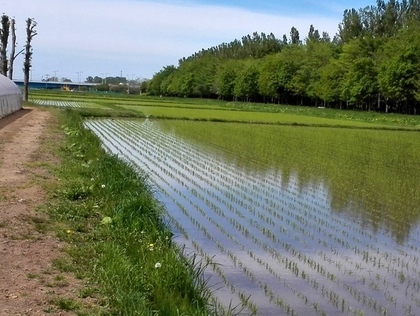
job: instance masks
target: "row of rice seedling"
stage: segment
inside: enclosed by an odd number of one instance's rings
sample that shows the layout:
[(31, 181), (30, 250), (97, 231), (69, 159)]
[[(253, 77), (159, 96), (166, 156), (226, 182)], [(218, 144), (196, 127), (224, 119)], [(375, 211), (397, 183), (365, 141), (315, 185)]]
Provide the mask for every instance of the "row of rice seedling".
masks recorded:
[[(374, 239), (373, 235), (369, 233), (369, 231), (362, 229), (360, 229), (360, 227), (353, 225), (349, 224), (347, 220), (345, 219), (343, 220), (341, 220), (341, 224), (345, 224), (344, 225), (349, 227), (353, 229), (357, 229), (358, 231), (358, 235), (366, 236), (370, 238), (368, 239)], [(315, 204), (317, 203), (316, 200), (316, 198), (312, 197), (310, 197), (311, 202), (315, 202)]]
[(143, 105), (144, 101), (137, 105), (124, 104), (123, 107), (143, 112), (147, 116), (164, 118), (187, 119), (217, 121), (246, 122), (259, 122), (275, 124), (296, 125), (338, 126), (373, 128), (392, 128), (391, 126), (382, 124), (361, 122), (353, 120), (342, 120), (331, 118), (308, 116), (300, 115), (293, 113), (283, 113), (240, 111), (230, 108), (222, 108), (214, 106), (201, 106), (193, 105), (189, 106), (178, 104), (169, 105), (165, 104)]
[[(186, 212), (186, 208), (177, 201), (180, 197), (173, 198), (174, 196), (164, 188), (171, 185), (165, 179), (161, 179), (160, 188), (160, 192), (164, 194), (166, 193), (166, 204), (168, 203), (168, 199), (181, 211), (176, 214), (169, 214), (170, 219), (175, 220), (171, 223), (175, 225), (175, 230), (180, 231), (186, 236), (187, 234), (184, 228), (180, 228), (180, 223), (186, 223), (191, 221), (196, 224), (188, 227), (189, 231), (189, 234), (194, 234), (195, 239), (200, 239), (200, 234), (203, 235), (202, 239), (207, 239), (211, 237), (211, 234), (206, 230), (205, 226), (200, 224), (197, 220)], [(119, 153), (128, 158), (130, 157), (130, 150), (122, 144), (125, 143), (119, 139), (111, 137), (107, 138), (104, 134), (107, 133), (96, 126), (90, 126), (104, 141), (105, 146), (109, 149), (113, 150), (113, 152)], [(197, 253), (205, 257), (207, 262), (212, 262), (211, 257), (203, 251), (197, 242), (192, 242), (193, 247)], [(232, 287), (220, 268), (218, 266), (214, 266), (221, 279), (226, 286)], [(149, 171), (159, 178), (160, 170), (156, 170), (153, 173), (153, 164), (149, 165), (147, 161), (142, 161), (142, 167), (144, 168), (150, 166)], [(128, 159), (135, 163), (139, 163), (134, 159)], [(120, 143), (120, 146), (115, 147), (113, 144)], [(232, 302), (240, 303), (240, 301), (235, 301), (233, 297)], [(221, 285), (216, 281), (217, 287)], [(192, 228), (196, 228), (195, 230), (191, 231)], [(242, 303), (248, 303), (247, 300)], [(172, 193), (173, 189), (169, 189)], [(161, 194), (159, 197), (163, 197)]]
[[(326, 313), (355, 312), (391, 314), (402, 310), (404, 306), (415, 306), (418, 295), (418, 286), (415, 280), (418, 275), (418, 253), (407, 250), (406, 260), (394, 261), (401, 257), (397, 246), (390, 241), (380, 244), (385, 239), (364, 231), (363, 227), (349, 223), (349, 219), (330, 215), (327, 187), (321, 184), (301, 188), (295, 179), (291, 178), (287, 186), (279, 187), (281, 180), (278, 175), (258, 174), (236, 169), (211, 154), (202, 152), (191, 145), (160, 131), (150, 120), (143, 123), (124, 121), (102, 121), (88, 123), (102, 138), (106, 147), (130, 160), (150, 172), (165, 196), (170, 198), (177, 207), (168, 211), (173, 221), (191, 238), (196, 240), (196, 251), (207, 253), (207, 257), (217, 254), (213, 261), (229, 262), (236, 273), (218, 272), (224, 282), (251, 311), (255, 309), (253, 297), (266, 297), (267, 305), (257, 306), (260, 312), (270, 310), (275, 314), (278, 308), (289, 314), (308, 312)], [(401, 297), (398, 291), (406, 285), (417, 291)], [(249, 284), (239, 290), (237, 284)], [(247, 300), (247, 293), (252, 293), (251, 299)], [(261, 293), (256, 292), (256, 288), (252, 284), (257, 285)], [(383, 285), (387, 290), (381, 292)]]
[(51, 100), (41, 99), (32, 99), (30, 101), (38, 105), (45, 106), (62, 107), (79, 108), (83, 107), (81, 103), (80, 102), (68, 101)]
[[(223, 250), (225, 247), (224, 246), (220, 247), (220, 243), (218, 243), (220, 249), (219, 250), (218, 248), (219, 252)], [(210, 235), (207, 234), (207, 238), (211, 238), (209, 237), (208, 236)], [(192, 220), (196, 223), (195, 219)], [(185, 208), (182, 209), (185, 211)], [(195, 217), (196, 216), (192, 217), (195, 218)], [(220, 260), (220, 258), (217, 259)]]

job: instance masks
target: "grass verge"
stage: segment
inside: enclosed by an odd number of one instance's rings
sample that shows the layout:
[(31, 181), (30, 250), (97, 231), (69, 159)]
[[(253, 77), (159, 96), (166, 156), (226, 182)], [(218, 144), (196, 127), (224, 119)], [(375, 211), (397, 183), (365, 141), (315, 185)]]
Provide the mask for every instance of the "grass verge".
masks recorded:
[[(173, 244), (170, 231), (162, 220), (162, 207), (153, 196), (152, 189), (147, 183), (147, 177), (132, 166), (115, 156), (107, 154), (101, 147), (99, 140), (90, 132), (84, 129), (82, 123), (82, 116), (78, 110), (67, 109), (58, 111), (61, 128), (57, 132), (64, 130), (65, 135), (59, 150), (60, 162), (53, 171), (58, 179), (56, 187), (49, 187), (51, 197), (45, 208), (55, 225), (58, 237), (68, 243), (67, 253), (70, 259), (59, 260), (55, 264), (58, 269), (73, 272), (78, 277), (86, 280), (89, 285), (83, 295), (96, 292), (101, 298), (102, 309), (98, 314), (111, 315), (207, 315), (211, 312), (208, 303), (210, 294), (206, 287), (206, 282), (201, 278), (202, 265), (184, 256), (183, 251)], [(71, 304), (73, 310), (78, 307)]]

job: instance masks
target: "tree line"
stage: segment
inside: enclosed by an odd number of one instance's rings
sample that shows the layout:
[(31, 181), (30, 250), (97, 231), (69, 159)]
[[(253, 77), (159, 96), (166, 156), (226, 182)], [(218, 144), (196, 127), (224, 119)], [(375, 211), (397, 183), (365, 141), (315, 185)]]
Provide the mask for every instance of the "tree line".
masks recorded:
[[(32, 18), (28, 18), (26, 21), (26, 43), (23, 49), (16, 53), (17, 42), (15, 20), (4, 13), (1, 17), (0, 26), (0, 74), (7, 76), (12, 80), (14, 71), (14, 60), (22, 53), (24, 53), (24, 62), (23, 66), (24, 78), (24, 100), (28, 101), (28, 92), (30, 69), (32, 66), (32, 56), (33, 52), (32, 45), (32, 38), (37, 35), (36, 27), (37, 25), (36, 21)], [(8, 52), (9, 41), (11, 41), (10, 54), (8, 59)]]
[(212, 98), (253, 102), (280, 103), (348, 109), (368, 110), (414, 114), (420, 114), (420, 0), (385, 1), (379, 0), (375, 4), (358, 10), (354, 9), (345, 10), (337, 32), (332, 39), (327, 32), (320, 33), (312, 24), (303, 40), (295, 27), (291, 28), (289, 36), (285, 35), (280, 39), (273, 34), (257, 33), (245, 36), (241, 39), (199, 51), (188, 57), (180, 59), (177, 66), (172, 65), (163, 67), (148, 83), (147, 92), (154, 95)]

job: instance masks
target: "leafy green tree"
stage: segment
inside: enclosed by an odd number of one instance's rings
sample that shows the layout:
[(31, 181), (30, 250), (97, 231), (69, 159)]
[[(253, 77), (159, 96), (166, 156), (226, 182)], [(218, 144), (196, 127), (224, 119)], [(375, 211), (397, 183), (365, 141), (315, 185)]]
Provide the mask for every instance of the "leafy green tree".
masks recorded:
[(420, 19), (420, 0), (385, 1), (377, 0), (377, 4), (360, 9), (345, 10), (337, 33), (332, 40), (328, 33), (320, 32), (311, 24), (305, 41), (301, 41), (298, 30), (292, 26), (289, 40), (285, 34), (280, 41), (272, 33), (268, 34), (255, 32), (230, 42), (199, 51), (188, 57), (180, 58), (178, 68), (165, 68), (152, 78), (148, 86), (150, 93), (194, 97), (219, 97), (225, 99), (240, 98), (248, 100), (255, 100), (263, 98), (265, 102), (280, 102), (316, 105), (320, 102), (331, 107), (335, 106), (367, 110), (383, 108), (384, 99), (402, 111), (416, 112), (420, 101), (419, 54), (418, 36), (413, 34), (420, 34), (418, 26)]
[(245, 68), (240, 71), (235, 81), (234, 94), (236, 97), (245, 99), (248, 102), (255, 100), (258, 95), (258, 87), (259, 71), (257, 66), (254, 60), (250, 60), (246, 66), (245, 64)]
[(215, 57), (201, 51), (200, 55), (180, 60), (180, 64), (176, 71), (170, 76), (163, 80), (161, 86), (163, 93), (167, 93), (170, 95), (176, 95), (186, 97), (210, 97), (215, 95), (215, 77), (218, 61)]
[(377, 14), (377, 18), (375, 31), (375, 35), (391, 37), (396, 35), (397, 31), (402, 28), (403, 23), (402, 17), (403, 13), (400, 9), (406, 5), (400, 5), (399, 1), (390, 0), (386, 3), (382, 0), (377, 0), (377, 8), (376, 10)]
[(418, 98), (420, 75), (420, 22), (413, 22), (406, 28), (401, 30), (394, 38), (390, 39), (384, 47), (381, 53), (378, 79), (381, 91), (384, 95), (395, 103), (396, 110), (400, 112), (418, 113), (418, 106), (412, 105)]
[(104, 78), (98, 77), (100, 76), (95, 76), (92, 80), (93, 83), (98, 83), (100, 84), (105, 83)]
[(181, 92), (179, 80), (179, 76), (175, 76), (176, 72), (174, 72), (169, 75), (162, 80), (160, 85), (160, 89), (161, 93), (160, 94), (167, 96), (180, 96)]
[(179, 78), (180, 82), (180, 87), (179, 85), (180, 90), (179, 91), (180, 95), (185, 97), (189, 97), (193, 96), (194, 80), (194, 73), (192, 72), (182, 74)]
[(261, 62), (260, 67), (260, 73), (258, 82), (259, 92), (260, 94), (269, 98), (272, 102), (279, 97), (279, 91), (280, 83), (278, 79), (277, 72), (279, 66), (280, 68), (281, 61), (280, 54), (272, 54), (274, 55), (269, 55), (264, 58)]
[(161, 85), (163, 81), (177, 70), (176, 66), (171, 65), (165, 67), (153, 76), (154, 77), (150, 80), (148, 92), (153, 95), (160, 95), (164, 93), (161, 88)]
[(342, 87), (343, 79), (345, 74), (345, 70), (343, 64), (339, 60), (334, 57), (331, 57), (327, 64), (321, 69), (320, 69), (317, 93), (317, 97), (324, 101), (324, 105), (331, 106), (338, 103), (340, 108), (342, 107), (341, 96)]
[(355, 8), (350, 10), (345, 10), (343, 16), (343, 21), (339, 24), (339, 28), (338, 32), (339, 38), (342, 43), (345, 43), (353, 39), (355, 39), (361, 36), (363, 32), (363, 27), (361, 19), (359, 13)]
[(331, 38), (329, 34), (327, 33), (329, 32), (322, 32), (322, 36), (321, 41), (330, 43), (331, 42)]
[(217, 93), (222, 99), (226, 99), (231, 100), (234, 95), (235, 82), (238, 74), (238, 70), (240, 69), (239, 65), (243, 63), (233, 60), (230, 61), (227, 61), (220, 65), (219, 66), (217, 71), (215, 81), (216, 79), (216, 89)]
[(341, 95), (342, 99), (360, 109), (364, 107), (367, 109), (371, 109), (377, 98), (379, 91), (378, 80), (376, 66), (374, 62), (376, 49), (375, 40), (372, 38), (367, 37), (353, 40), (347, 43), (343, 46), (343, 50), (339, 58), (345, 71), (343, 79)]
[(292, 80), (299, 68), (300, 62), (298, 57), (299, 53), (302, 49), (302, 47), (293, 45), (286, 47), (278, 54), (268, 56), (261, 62), (259, 79), (258, 84), (260, 94), (267, 96), (273, 101), (288, 102), (294, 94)]
[(216, 94), (215, 82), (215, 78), (217, 69), (218, 61), (215, 57), (208, 55), (195, 62), (194, 67), (192, 70), (194, 72), (194, 76), (193, 95), (200, 97), (210, 97)]
[(140, 84), (140, 94), (145, 93), (148, 91), (148, 87), (149, 87), (150, 80), (142, 80)]
[(304, 97), (307, 97), (307, 89), (310, 83), (312, 75), (314, 70), (311, 64), (308, 62), (310, 58), (308, 51), (302, 46), (292, 46), (288, 55), (288, 59), (294, 70), (290, 74), (291, 78), (288, 85), (290, 90), (295, 97), (299, 100), (298, 103), (303, 104)]
[(349, 102), (356, 105), (356, 107), (362, 109), (364, 105), (367, 110), (371, 110), (376, 97), (378, 93), (378, 86), (376, 69), (372, 59), (367, 57), (363, 57), (354, 61), (344, 76), (342, 90), (342, 97)]
[(296, 52), (296, 63), (301, 62), (297, 71), (292, 80), (293, 89), (296, 94), (301, 96), (301, 101), (306, 98), (311, 102), (317, 104), (317, 101), (322, 99), (318, 91), (323, 88), (320, 83), (321, 73), (323, 68), (326, 67), (333, 57), (335, 52), (335, 48), (333, 44), (320, 40), (320, 38), (314, 37), (306, 43), (305, 49), (302, 49), (300, 52)]
[(317, 31), (311, 23), (310, 27), (306, 41), (306, 43), (314, 41), (320, 41), (321, 37), (318, 30)]
[(292, 27), (290, 33), (290, 43), (292, 44), (299, 45), (301, 43), (300, 39), (299, 32), (295, 27)]

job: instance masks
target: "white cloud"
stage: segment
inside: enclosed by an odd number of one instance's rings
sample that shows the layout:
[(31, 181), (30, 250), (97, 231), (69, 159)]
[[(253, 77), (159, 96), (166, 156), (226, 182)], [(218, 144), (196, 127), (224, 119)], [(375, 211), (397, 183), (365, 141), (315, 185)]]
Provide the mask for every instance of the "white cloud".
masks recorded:
[[(33, 39), (34, 53), (34, 71), (39, 75), (52, 71), (42, 67), (59, 68), (61, 75), (71, 77), (77, 71), (68, 66), (78, 62), (79, 66), (85, 69), (84, 74), (96, 75), (106, 71), (112, 73), (123, 67), (128, 72), (136, 72), (137, 76), (150, 77), (166, 64), (176, 64), (179, 58), (186, 57), (203, 48), (208, 48), (256, 32), (274, 33), (280, 39), (284, 33), (288, 35), (293, 25), (298, 29), (303, 39), (306, 35), (311, 23), (321, 31), (328, 31), (332, 37), (337, 29), (338, 21), (316, 17), (311, 20), (306, 16), (301, 18), (292, 16), (258, 13), (243, 9), (223, 6), (200, 5), (189, 2), (176, 1), (171, 3), (127, 0), (118, 1), (102, 0), (74, 0), (70, 2), (58, 0), (15, 0), (7, 3), (0, 3), (4, 12), (10, 16), (16, 16), (19, 34), (19, 44), (24, 45), (25, 18), (32, 17), (37, 21), (38, 36)], [(128, 69), (138, 64), (137, 69)]]

